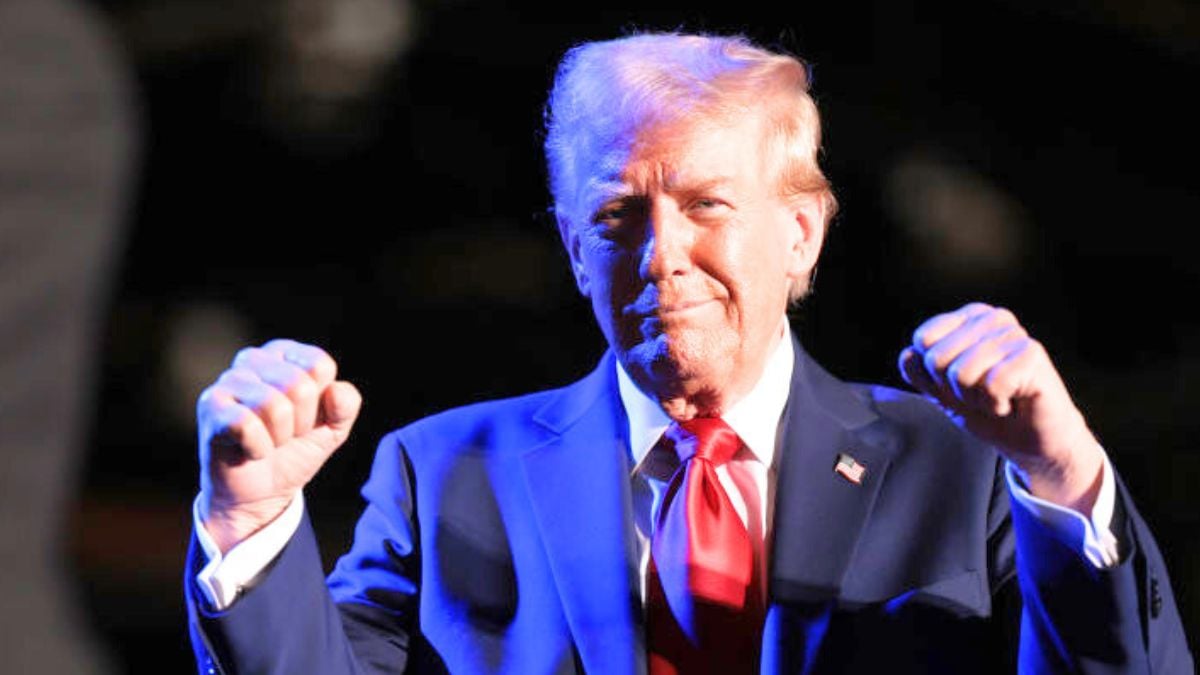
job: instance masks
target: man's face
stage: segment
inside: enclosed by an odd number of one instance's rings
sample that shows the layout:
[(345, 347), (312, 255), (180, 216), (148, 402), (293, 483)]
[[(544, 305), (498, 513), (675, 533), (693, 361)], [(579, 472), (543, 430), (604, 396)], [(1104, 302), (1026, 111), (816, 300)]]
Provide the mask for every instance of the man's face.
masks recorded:
[(782, 336), (789, 288), (794, 280), (807, 278), (817, 258), (823, 233), (823, 205), (817, 197), (784, 198), (776, 176), (769, 175), (762, 149), (763, 121), (753, 114), (733, 122), (699, 120), (639, 130), (631, 141), (613, 143), (599, 156), (587, 158), (579, 174), (578, 201), (559, 223), (580, 291), (589, 298), (603, 334), (639, 387), (661, 401), (674, 418), (719, 414), (749, 390), (760, 376), (770, 350)]

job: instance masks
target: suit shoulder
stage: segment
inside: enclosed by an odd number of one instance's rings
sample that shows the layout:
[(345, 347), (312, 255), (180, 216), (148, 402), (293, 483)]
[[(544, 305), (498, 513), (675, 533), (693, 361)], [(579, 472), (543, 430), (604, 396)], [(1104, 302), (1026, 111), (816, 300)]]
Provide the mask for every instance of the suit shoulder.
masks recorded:
[(956, 453), (961, 459), (992, 464), (996, 457), (994, 449), (955, 423), (940, 407), (923, 396), (882, 385), (854, 383), (850, 385), (858, 397), (875, 413), (886, 428), (901, 439), (907, 454), (918, 452), (925, 448), (936, 448), (936, 453), (920, 453), (935, 456), (941, 461), (949, 459), (948, 448), (959, 448), (962, 452)]
[(938, 406), (923, 396), (884, 385), (865, 383), (851, 383), (850, 385), (856, 396), (881, 417), (898, 423), (956, 427), (952, 423)]
[(414, 421), (391, 432), (387, 438), (399, 443), (410, 453), (426, 451), (431, 448), (472, 450), (481, 451), (505, 447), (526, 447), (548, 433), (537, 420), (538, 413), (567, 388), (557, 388), (499, 399), (483, 401), (448, 409)]

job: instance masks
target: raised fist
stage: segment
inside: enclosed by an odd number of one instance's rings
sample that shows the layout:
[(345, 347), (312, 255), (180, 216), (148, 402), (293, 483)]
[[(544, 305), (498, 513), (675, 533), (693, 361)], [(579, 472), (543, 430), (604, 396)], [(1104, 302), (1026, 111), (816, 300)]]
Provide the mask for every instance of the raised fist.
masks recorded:
[(261, 346), (242, 349), (225, 372), (200, 395), (197, 406), (201, 484), (200, 519), (223, 553), (279, 516), (337, 448), (345, 441), (361, 407), (361, 395), (351, 383), (336, 380), (338, 364), (321, 348), (279, 338)]
[(1104, 455), (1043, 346), (1031, 337), (1009, 310), (974, 302), (957, 310), (930, 318), (915, 330), (912, 344), (902, 351), (899, 364), (902, 375), (911, 386), (935, 400), (957, 423), (992, 445), (1024, 472), (1032, 494), (1088, 514), (1098, 488)]

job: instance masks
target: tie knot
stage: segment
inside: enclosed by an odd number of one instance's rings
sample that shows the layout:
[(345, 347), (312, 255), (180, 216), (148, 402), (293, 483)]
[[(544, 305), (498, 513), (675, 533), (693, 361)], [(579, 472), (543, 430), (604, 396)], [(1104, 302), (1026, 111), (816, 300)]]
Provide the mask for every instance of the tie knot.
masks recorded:
[(675, 450), (681, 462), (686, 462), (693, 457), (709, 461), (715, 466), (720, 466), (730, 461), (743, 443), (734, 430), (719, 418), (695, 418), (689, 421), (673, 423), (665, 434), (673, 441)]

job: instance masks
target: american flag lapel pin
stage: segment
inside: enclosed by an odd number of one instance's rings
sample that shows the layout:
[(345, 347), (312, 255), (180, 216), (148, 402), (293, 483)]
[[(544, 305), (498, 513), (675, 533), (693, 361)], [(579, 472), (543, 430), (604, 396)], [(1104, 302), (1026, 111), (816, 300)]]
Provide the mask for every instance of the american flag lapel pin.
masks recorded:
[(850, 455), (845, 453), (839, 453), (835, 464), (834, 471), (850, 482), (860, 486), (866, 472), (866, 466), (858, 461)]

